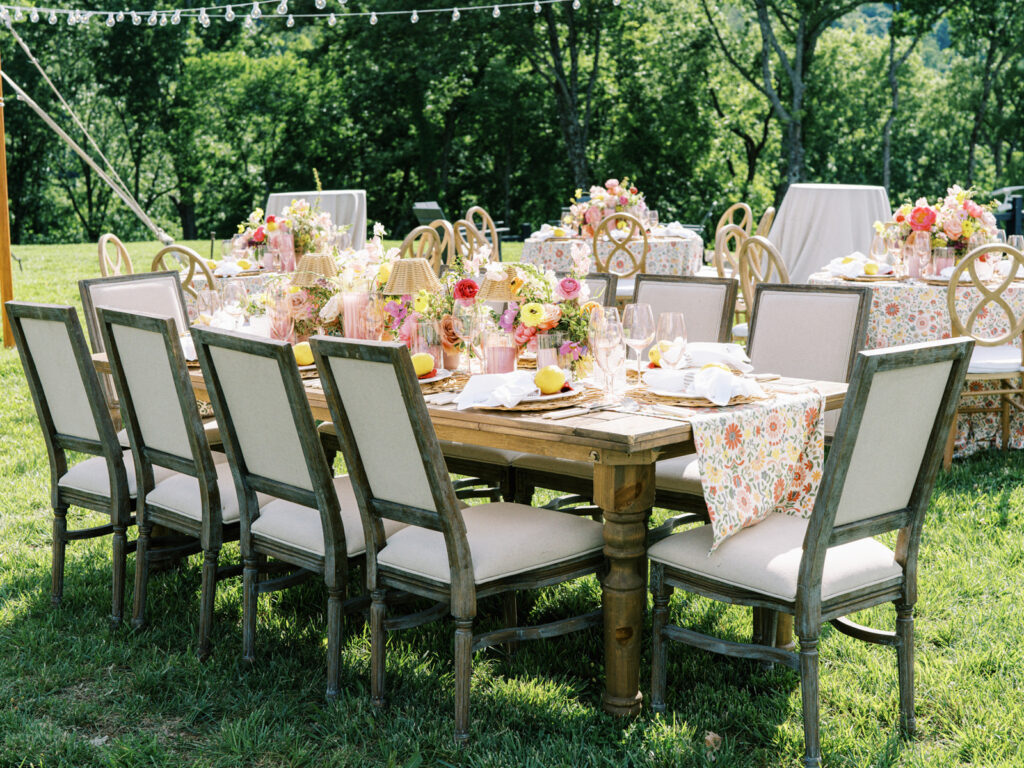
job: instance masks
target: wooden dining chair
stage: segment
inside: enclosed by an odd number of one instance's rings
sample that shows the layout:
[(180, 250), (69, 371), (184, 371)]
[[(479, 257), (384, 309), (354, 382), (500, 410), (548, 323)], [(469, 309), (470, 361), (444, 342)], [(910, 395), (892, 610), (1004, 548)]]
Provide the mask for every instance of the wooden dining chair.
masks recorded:
[(216, 290), (216, 284), (212, 272), (204, 259), (195, 251), (183, 245), (171, 244), (161, 249), (155, 256), (151, 265), (151, 272), (174, 271), (178, 273), (183, 291), (194, 298), (198, 298), (198, 290), (192, 285), (197, 272), (205, 278), (205, 290)]
[(174, 318), (147, 313), (133, 313), (102, 307), (96, 313), (135, 459), (135, 475), (139, 479), (137, 514), (138, 534), (132, 626), (138, 629), (146, 625), (146, 613), (154, 526), (177, 533), (179, 545), (185, 548), (197, 542), (203, 554), (197, 653), (201, 660), (210, 655), (216, 581), (240, 573), (237, 568), (219, 566), (219, 555), (224, 544), (238, 539), (239, 504), (225, 455), (212, 453), (199, 411)]
[[(738, 250), (737, 267), (743, 306), (747, 308), (751, 307), (754, 299), (754, 288), (758, 283), (767, 282), (785, 284), (790, 282), (789, 273), (777, 249), (767, 238), (755, 235), (745, 239)], [(741, 323), (733, 328), (733, 335), (740, 338), (746, 338), (748, 334), (748, 323)]]
[(440, 243), (440, 248), (442, 256), (442, 264), (439, 274), (444, 268), (452, 265), (457, 254), (454, 229), (452, 223), (444, 219), (436, 219), (427, 224), (439, 233)]
[[(595, 229), (592, 241), (592, 250), (596, 272), (616, 274), (620, 281), (646, 271), (646, 256), (649, 249), (647, 233), (645, 228), (638, 218), (628, 213), (614, 213), (603, 218)], [(607, 242), (611, 248), (602, 256), (600, 242)], [(624, 231), (621, 236), (612, 237), (610, 233)]]
[[(322, 447), (291, 346), (287, 342), (261, 339), (229, 331), (194, 327), (192, 333), (214, 409), (224, 426), (225, 445), (240, 504), (240, 543), (244, 569), (243, 592), (243, 659), (254, 662), (258, 595), (286, 588), (317, 574), (323, 579), (328, 591), (327, 634), (327, 699), (335, 699), (339, 691), (341, 638), (350, 565), (362, 561), (366, 549), (363, 526), (349, 475), (334, 477)], [(384, 525), (385, 536), (402, 527), (399, 522), (387, 521)]]
[[(446, 603), (455, 624), (454, 653), (455, 741), (462, 743), (469, 738), (469, 697), (474, 652), (499, 643), (553, 637), (600, 624), (601, 610), (535, 627), (513, 627), (475, 635), (473, 629), (479, 599), (494, 595), (507, 595), (506, 618), (515, 623), (514, 591), (552, 585), (597, 572), (604, 564), (601, 526), (593, 521), (545, 509), (509, 503), (486, 504), (461, 508), (451, 483), (407, 350), (398, 343), (370, 342), (358, 343), (318, 336), (311, 340), (334, 423), (338, 429), (367, 535), (367, 577), (371, 595), (371, 701), (379, 707), (385, 700), (385, 624), (388, 592), (401, 591)], [(408, 526), (387, 537), (385, 526), (391, 520)]]
[[(1024, 412), (1024, 364), (1021, 345), (1024, 341), (1024, 315), (1017, 317), (1011, 302), (1003, 296), (1012, 285), (1018, 270), (1024, 270), (1024, 255), (1013, 247), (1003, 244), (992, 244), (976, 248), (959, 262), (951, 275), (946, 297), (953, 336), (968, 336), (976, 340), (966, 378), (967, 383), (996, 383), (997, 389), (963, 389), (958, 414), (994, 413), (1000, 416), (1001, 449), (1007, 451), (1010, 436), (1011, 410)], [(999, 276), (996, 285), (979, 275), (980, 264), (989, 260), (992, 253), (1009, 259), (1010, 268), (1006, 276)], [(944, 449), (943, 467), (949, 469), (952, 463), (957, 427), (955, 419)], [(993, 316), (1006, 321), (998, 325), (1000, 332), (990, 332), (977, 325), (983, 317), (988, 328), (993, 328)], [(997, 399), (998, 405), (965, 405), (962, 401), (973, 399)], [(970, 281), (960, 280), (965, 273)]]
[[(804, 766), (820, 766), (818, 661), (821, 624), (828, 622), (842, 634), (897, 649), (901, 728), (910, 736), (915, 731), (913, 610), (917, 599), (917, 558), (925, 516), (941, 459), (942, 445), (954, 415), (973, 343), (966, 338), (858, 353), (835, 442), (828, 455), (810, 519), (773, 513), (756, 525), (737, 532), (709, 556), (712, 538), (711, 526), (700, 526), (670, 536), (648, 548), (653, 600), (651, 690), (652, 708), (659, 713), (667, 709), (667, 641), (675, 641), (715, 653), (787, 666), (800, 672), (805, 749)], [(766, 615), (795, 614), (799, 654), (764, 645), (714, 637), (669, 623), (669, 600), (675, 588), (727, 603), (769, 609)], [(867, 628), (844, 618), (852, 613), (892, 601), (896, 612), (896, 632)], [(872, 537), (898, 530), (894, 551)]]
[(764, 237), (769, 237), (770, 231), (776, 215), (776, 209), (770, 205), (763, 214), (753, 234)]
[(404, 238), (400, 246), (399, 258), (423, 258), (428, 261), (436, 274), (440, 274), (443, 261), (443, 253), (441, 239), (436, 230), (431, 226), (423, 225), (415, 228)]
[[(105, 277), (126, 274), (130, 274), (134, 272), (132, 261), (122, 241), (115, 235), (111, 233), (105, 233), (99, 238), (98, 247), (99, 264), (101, 276)], [(111, 258), (108, 246), (113, 246), (115, 254)]]
[[(173, 318), (178, 334), (188, 334), (189, 322), (183, 289), (177, 272), (170, 271), (155, 273), (145, 273), (79, 280), (79, 289), (89, 337), (94, 354), (106, 352), (97, 317), (97, 308), (101, 306), (132, 312), (148, 312)], [(121, 414), (116, 392), (111, 375), (105, 374), (100, 376), (100, 382), (109, 411), (116, 425), (121, 425)], [(216, 421), (210, 417), (204, 421), (208, 442), (217, 449), (220, 445), (220, 437)], [(123, 448), (130, 447), (127, 431), (123, 429), (117, 434)]]
[[(503, 231), (508, 232), (504, 227), (499, 228), (488, 212), (482, 206), (476, 205), (469, 208), (464, 216), (464, 220), (472, 225), (485, 239), (486, 244), (489, 245), (493, 260), (501, 261), (501, 243), (500, 236)], [(480, 222), (478, 226), (476, 222), (479, 216)]]
[(752, 232), (753, 215), (750, 206), (744, 202), (737, 202), (728, 207), (723, 213), (718, 222), (715, 230), (717, 240), (717, 233), (721, 231), (725, 226), (732, 225), (738, 226), (748, 237)]
[(453, 223), (453, 242), (455, 251), (465, 260), (472, 258), (479, 253), (486, 251), (489, 256), (496, 260), (497, 257), (484, 234), (470, 221), (466, 219), (460, 219)]
[[(50, 502), (53, 511), (51, 601), (55, 607), (63, 602), (65, 555), (68, 542), (110, 535), (112, 550), (112, 591), (111, 622), (117, 626), (123, 619), (126, 555), (131, 547), (127, 540), (127, 529), (134, 524), (136, 479), (131, 452), (120, 447), (75, 309), (69, 306), (10, 301), (4, 304), (42, 431), (50, 466)], [(71, 506), (98, 512), (110, 518), (107, 525), (69, 530), (67, 517)], [(68, 451), (93, 456), (69, 467)]]
[(716, 232), (715, 245), (713, 261), (718, 277), (736, 279), (738, 275), (738, 264), (739, 252), (742, 245), (750, 235), (737, 225), (731, 224), (723, 227)]

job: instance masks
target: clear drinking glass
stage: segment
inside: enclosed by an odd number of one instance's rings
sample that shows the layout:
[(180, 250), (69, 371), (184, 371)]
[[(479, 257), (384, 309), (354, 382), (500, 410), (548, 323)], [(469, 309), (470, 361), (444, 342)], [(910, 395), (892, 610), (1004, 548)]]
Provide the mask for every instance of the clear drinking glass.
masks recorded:
[(1000, 244), (1007, 244), (1007, 236), (1005, 230), (1001, 229), (997, 229), (993, 242)]
[(637, 375), (639, 379), (641, 371), (641, 355), (644, 349), (648, 347), (654, 339), (655, 325), (652, 307), (646, 303), (628, 304), (624, 310), (622, 320), (623, 331), (626, 345), (634, 351), (637, 357)]
[(931, 239), (929, 234), (925, 232), (920, 232), (914, 239), (913, 247), (914, 253), (913, 257), (916, 261), (917, 271), (921, 277), (926, 276), (930, 268), (931, 258)]
[(655, 337), (659, 346), (660, 358), (660, 364), (662, 368), (677, 369), (685, 367), (688, 357), (686, 353), (687, 343), (687, 336), (684, 315), (680, 312), (667, 312), (659, 316)]
[(647, 209), (647, 217), (649, 229), (656, 229), (659, 225), (659, 215), (657, 210), (651, 209)]
[(479, 307), (476, 303), (466, 306), (456, 303), (452, 314), (454, 331), (463, 343), (467, 351), (466, 360), (466, 368), (468, 373), (472, 374), (475, 368), (477, 373), (482, 372), (482, 334), (486, 326)]
[(229, 280), (224, 287), (222, 297), (223, 309), (231, 320), (233, 329), (240, 329), (244, 320), (249, 301), (248, 292), (244, 284), (239, 280)]
[(552, 365), (560, 367), (568, 373), (568, 367), (564, 364), (565, 360), (560, 351), (565, 339), (564, 333), (554, 331), (548, 331), (535, 336), (537, 347), (537, 353), (536, 365), (538, 371)]
[(605, 317), (604, 321), (591, 328), (592, 332), (590, 339), (596, 362), (604, 375), (604, 383), (605, 399), (609, 400), (613, 397), (615, 376), (619, 369), (626, 361), (626, 345), (621, 322), (616, 318)]
[(442, 335), (437, 320), (417, 320), (410, 336), (410, 350), (412, 354), (424, 353), (432, 355), (436, 368), (443, 368), (443, 358)]
[(1009, 235), (1007, 238), (1007, 244), (1019, 251), (1024, 251), (1024, 235)]
[(484, 349), (484, 372), (489, 374), (494, 373), (509, 373), (515, 370), (518, 346), (512, 334), (502, 330), (493, 330), (485, 332)]
[(219, 313), (222, 307), (220, 294), (215, 290), (199, 290), (196, 303), (199, 317), (205, 324), (213, 325), (217, 314)]

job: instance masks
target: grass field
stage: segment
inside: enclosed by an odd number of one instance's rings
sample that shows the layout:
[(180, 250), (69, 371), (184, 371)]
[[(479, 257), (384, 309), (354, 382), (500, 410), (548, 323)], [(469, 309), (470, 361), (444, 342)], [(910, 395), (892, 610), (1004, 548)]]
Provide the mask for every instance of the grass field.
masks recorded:
[[(388, 660), (389, 707), (377, 713), (368, 702), (368, 627), (356, 616), (345, 624), (340, 701), (325, 705), (325, 592), (314, 583), (261, 599), (255, 665), (241, 662), (240, 581), (225, 581), (218, 588), (213, 658), (201, 665), (192, 653), (198, 622), (199, 561), (195, 556), (181, 568), (153, 576), (147, 629), (108, 629), (110, 562), (108, 539), (69, 545), (64, 606), (54, 610), (49, 601), (50, 545), (49, 479), (45, 451), (16, 352), (3, 350), (0, 359), (0, 766), (510, 766), (796, 766), (802, 753), (799, 683), (796, 673), (712, 656), (676, 645), (670, 651), (668, 714), (619, 723), (600, 712), (602, 641), (598, 631), (523, 646), (511, 659), (494, 649), (476, 655), (472, 692), (473, 740), (462, 752), (452, 746), (451, 625), (441, 623), (391, 636)], [(897, 697), (895, 655), (890, 649), (866, 646), (826, 628), (821, 642), (823, 747), (827, 766), (1024, 766), (1024, 613), (1023, 453), (987, 453), (957, 464), (939, 482), (923, 537), (916, 645), (918, 739), (905, 743), (896, 735)], [(23, 272), (15, 268), (15, 293), (19, 299), (79, 303), (76, 280), (98, 274), (94, 245), (14, 248), (25, 259)], [(737, 640), (749, 637), (749, 613), (676, 593), (672, 605), (674, 620)], [(539, 621), (598, 606), (599, 585), (586, 580), (529, 596), (530, 620)], [(892, 629), (892, 611), (886, 607), (861, 614), (858, 621)], [(128, 244), (136, 263), (148, 263), (156, 244)], [(484, 602), (482, 622), (493, 625), (501, 606)], [(708, 730), (723, 737), (717, 751), (704, 748)], [(641, 689), (649, 690), (649, 649), (642, 668)], [(237, 560), (237, 545), (227, 546), (228, 560)]]

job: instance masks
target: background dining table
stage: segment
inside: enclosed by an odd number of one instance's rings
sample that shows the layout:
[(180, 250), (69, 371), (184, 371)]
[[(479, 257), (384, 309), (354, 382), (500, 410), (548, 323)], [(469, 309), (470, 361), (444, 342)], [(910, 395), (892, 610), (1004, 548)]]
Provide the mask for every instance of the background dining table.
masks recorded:
[[(682, 236), (649, 237), (645, 272), (653, 274), (696, 275), (703, 264), (704, 248), (703, 242), (696, 233), (687, 233)], [(558, 272), (570, 272), (573, 266), (571, 255), (573, 243), (584, 244), (588, 250), (593, 246), (590, 238), (552, 238), (529, 238), (524, 240), (521, 261)], [(610, 252), (612, 247), (609, 242), (599, 243), (599, 250)]]
[(836, 257), (844, 257), (856, 251), (868, 254), (874, 234), (873, 225), (875, 221), (888, 221), (892, 214), (887, 193), (884, 187), (876, 186), (837, 184), (790, 184), (782, 201), (768, 237), (778, 249), (788, 269), (791, 281), (797, 283), (804, 282), (825, 263)]
[[(605, 671), (604, 710), (619, 716), (638, 714), (643, 703), (639, 687), (644, 609), (646, 605), (646, 575), (647, 524), (654, 501), (656, 461), (694, 453), (693, 433), (686, 417), (602, 410), (556, 420), (544, 418), (544, 413), (473, 409), (458, 411), (454, 405), (427, 405), (438, 438), (478, 446), (504, 448), (557, 458), (594, 462), (593, 502), (603, 510), (604, 551), (610, 565), (602, 583)], [(844, 382), (781, 380), (783, 387), (814, 387), (824, 396), (826, 410), (841, 408), (847, 386)], [(332, 419), (320, 379), (305, 379), (305, 391), (314, 418), (326, 421)], [(197, 398), (209, 399), (201, 371), (190, 367), (190, 376)], [(111, 370), (104, 353), (92, 355), (98, 372), (107, 373)]]

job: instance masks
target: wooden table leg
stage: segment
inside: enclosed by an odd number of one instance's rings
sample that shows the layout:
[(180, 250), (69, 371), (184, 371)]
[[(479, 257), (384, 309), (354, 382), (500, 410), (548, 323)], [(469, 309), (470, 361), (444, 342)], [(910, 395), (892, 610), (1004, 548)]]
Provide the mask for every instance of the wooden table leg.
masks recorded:
[(609, 560), (609, 571), (602, 582), (606, 684), (603, 700), (604, 711), (626, 717), (640, 712), (642, 698), (639, 688), (639, 671), (641, 654), (643, 611), (646, 597), (644, 580), (639, 567), (646, 556), (646, 517), (654, 496), (654, 465), (618, 465), (594, 464), (594, 502), (604, 510), (604, 552)]

